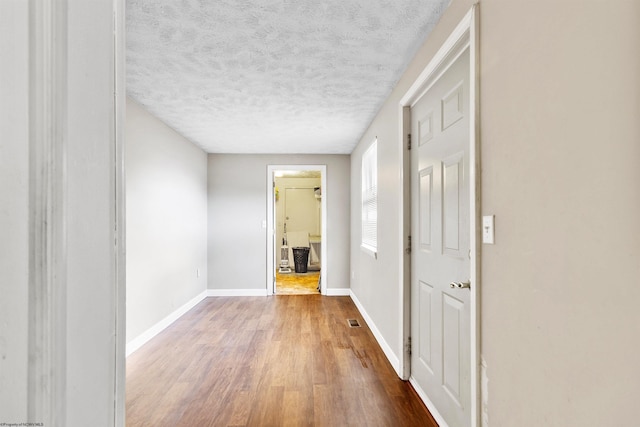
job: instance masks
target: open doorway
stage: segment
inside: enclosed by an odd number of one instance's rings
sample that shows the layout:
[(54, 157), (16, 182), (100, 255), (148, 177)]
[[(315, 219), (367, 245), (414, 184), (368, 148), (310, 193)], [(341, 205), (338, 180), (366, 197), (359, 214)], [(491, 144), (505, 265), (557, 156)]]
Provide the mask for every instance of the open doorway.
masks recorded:
[(326, 277), (325, 255), (326, 217), (325, 191), (326, 187), (326, 165), (269, 165), (268, 170), (268, 182), (270, 182), (268, 194), (268, 219), (269, 229), (267, 234), (268, 258), (268, 268), (267, 275), (270, 294), (289, 295), (324, 293), (323, 277)]

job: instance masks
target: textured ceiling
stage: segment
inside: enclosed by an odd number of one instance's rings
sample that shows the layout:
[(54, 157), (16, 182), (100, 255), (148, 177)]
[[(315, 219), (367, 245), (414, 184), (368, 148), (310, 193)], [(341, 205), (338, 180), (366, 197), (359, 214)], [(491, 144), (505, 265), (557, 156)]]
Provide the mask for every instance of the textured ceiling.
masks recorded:
[(450, 0), (127, 0), (127, 94), (165, 123), (209, 153), (350, 153)]

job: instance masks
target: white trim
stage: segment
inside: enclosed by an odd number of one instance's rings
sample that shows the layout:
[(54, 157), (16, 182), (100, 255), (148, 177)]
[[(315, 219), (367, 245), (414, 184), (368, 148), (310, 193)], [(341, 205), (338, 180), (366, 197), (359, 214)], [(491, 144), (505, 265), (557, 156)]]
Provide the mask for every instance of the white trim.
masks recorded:
[(440, 414), (437, 409), (433, 403), (428, 397), (424, 390), (421, 388), (413, 376), (408, 379), (410, 383), (416, 392), (423, 401), (439, 427), (448, 427), (448, 425), (444, 419)]
[(129, 342), (126, 346), (126, 355), (127, 357), (140, 348), (190, 310), (207, 297), (207, 291), (203, 291), (198, 295), (170, 314), (150, 328)]
[(127, 349), (126, 340), (126, 208), (125, 203), (126, 199), (124, 154), (125, 150), (124, 140), (126, 113), (126, 93), (125, 64), (126, 60), (125, 31), (125, 0), (113, 0), (114, 58), (114, 86), (115, 90), (114, 99), (114, 160), (115, 242), (114, 246), (115, 256), (115, 316), (115, 368), (114, 425), (119, 426), (125, 425), (125, 418), (126, 360)]
[(67, 101), (67, 14), (68, 6), (66, 0), (31, 0), (29, 4), (29, 162), (29, 259), (28, 344), (27, 419), (41, 422), (46, 425), (65, 425), (67, 402), (67, 342), (66, 303), (67, 297), (66, 182), (67, 176), (66, 163), (68, 106)]
[(326, 295), (329, 296), (350, 296), (352, 291), (348, 288), (328, 288), (326, 291)]
[[(470, 163), (470, 248), (471, 252), (470, 275), (473, 284), (470, 293), (470, 373), (471, 427), (479, 426), (479, 401), (480, 397), (479, 382), (479, 336), (480, 316), (479, 297), (480, 277), (479, 266), (480, 248), (477, 236), (477, 224), (480, 207), (479, 197), (480, 193), (479, 164), (479, 129), (478, 50), (478, 5), (474, 4), (421, 73), (399, 103), (399, 116), (401, 123), (400, 145), (404, 145), (406, 134), (411, 132), (411, 127), (404, 120), (405, 108), (414, 104), (447, 67), (452, 60), (464, 50), (460, 46), (469, 46), (470, 54), (470, 150), (469, 155), (474, 161)], [(411, 335), (410, 322), (406, 322), (407, 301), (411, 301), (411, 292), (405, 290), (405, 276), (404, 271), (399, 280), (403, 297), (400, 321), (402, 329), (400, 336), (404, 339)], [(404, 195), (406, 190), (406, 180), (401, 178), (399, 192)], [(400, 366), (401, 377), (411, 371), (404, 364)], [(405, 171), (404, 157), (401, 157), (400, 171)], [(425, 392), (420, 395), (427, 405)], [(401, 233), (400, 239), (404, 239), (405, 234)], [(407, 225), (403, 221), (401, 230)], [(406, 207), (403, 198), (401, 206)]]
[(321, 256), (320, 279), (320, 290), (321, 294), (326, 295), (328, 289), (326, 281), (329, 269), (328, 260), (328, 254), (327, 250), (329, 237), (327, 231), (327, 201), (330, 190), (327, 185), (327, 165), (288, 165), (267, 165), (267, 228), (266, 233), (267, 255), (267, 267), (266, 284), (265, 288), (268, 295), (275, 295), (275, 267), (276, 261), (276, 234), (274, 196), (275, 171), (280, 170), (290, 170), (321, 171), (321, 180), (322, 196), (320, 200), (321, 204)]
[(470, 292), (470, 316), (471, 324), (470, 329), (471, 337), (470, 350), (471, 426), (475, 427), (481, 425), (480, 411), (482, 398), (480, 376), (481, 355), (480, 350), (480, 298), (481, 276), (480, 267), (481, 253), (481, 215), (480, 140), (480, 107), (479, 84), (480, 80), (479, 67), (479, 14), (477, 9), (479, 5), (475, 4), (470, 12), (471, 16), (469, 26), (470, 38), (469, 42), (470, 50), (470, 151), (470, 175), (472, 182), (470, 186), (470, 245), (471, 253), (470, 266), (471, 278), (476, 278)]
[(251, 296), (268, 296), (268, 292), (267, 289), (207, 289), (206, 294), (207, 297), (216, 297), (225, 296), (223, 297), (232, 296), (244, 296), (242, 297)]
[(400, 375), (400, 363), (398, 358), (391, 347), (386, 341), (381, 333), (356, 296), (351, 290), (350, 292), (350, 296), (374, 336), (394, 370)]
[(360, 247), (361, 251), (377, 260), (377, 251), (370, 246), (363, 244), (361, 244)]
[(477, 18), (475, 12), (476, 6), (475, 4), (456, 27), (441, 47), (405, 94), (400, 101), (400, 107), (410, 106), (418, 100), (424, 92), (428, 81), (433, 78), (435, 73), (443, 64), (459, 42), (467, 37), (471, 27), (472, 22)]

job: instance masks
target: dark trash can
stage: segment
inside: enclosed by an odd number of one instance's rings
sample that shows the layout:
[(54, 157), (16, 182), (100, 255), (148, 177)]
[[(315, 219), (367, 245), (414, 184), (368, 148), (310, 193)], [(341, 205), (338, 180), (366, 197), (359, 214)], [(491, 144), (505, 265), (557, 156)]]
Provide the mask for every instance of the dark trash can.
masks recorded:
[(292, 248), (295, 267), (295, 273), (306, 273), (307, 269), (309, 253), (310, 247), (294, 247)]

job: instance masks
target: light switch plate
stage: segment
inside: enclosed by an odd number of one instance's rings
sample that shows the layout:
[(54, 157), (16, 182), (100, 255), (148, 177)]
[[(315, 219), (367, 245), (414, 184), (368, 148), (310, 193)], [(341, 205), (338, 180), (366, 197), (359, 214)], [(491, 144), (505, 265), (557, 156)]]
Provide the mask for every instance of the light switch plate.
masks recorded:
[(495, 223), (495, 215), (482, 216), (482, 242), (485, 244), (494, 244), (495, 240), (495, 233), (494, 229)]

